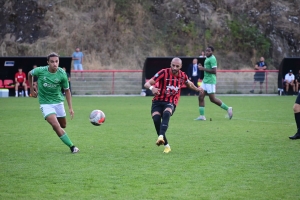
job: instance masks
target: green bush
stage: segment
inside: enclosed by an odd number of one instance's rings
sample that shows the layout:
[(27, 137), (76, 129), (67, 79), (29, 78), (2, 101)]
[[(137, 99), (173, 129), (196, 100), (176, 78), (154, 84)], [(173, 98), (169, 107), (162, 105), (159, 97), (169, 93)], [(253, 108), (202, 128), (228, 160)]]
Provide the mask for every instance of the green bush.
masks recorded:
[(234, 17), (234, 20), (229, 21), (228, 19), (227, 24), (230, 30), (231, 34), (231, 39), (230, 41), (232, 49), (236, 50), (237, 51), (248, 51), (250, 47), (251, 48), (256, 50), (258, 55), (262, 55), (264, 56), (269, 55), (269, 51), (271, 46), (271, 43), (269, 39), (261, 33), (256, 25), (252, 25), (249, 21), (245, 16), (242, 16), (239, 18)]

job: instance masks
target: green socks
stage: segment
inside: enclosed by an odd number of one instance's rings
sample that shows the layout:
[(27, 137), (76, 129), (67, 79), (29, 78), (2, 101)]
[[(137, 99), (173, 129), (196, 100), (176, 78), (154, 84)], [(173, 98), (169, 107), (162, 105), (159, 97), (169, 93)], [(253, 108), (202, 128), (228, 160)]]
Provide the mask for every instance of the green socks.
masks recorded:
[(220, 107), (225, 110), (227, 111), (228, 110), (228, 106), (222, 102), (222, 105)]
[(199, 107), (199, 112), (201, 116), (204, 116), (205, 111), (205, 107)]
[(73, 144), (68, 136), (66, 132), (59, 138), (63, 141), (63, 143), (70, 147), (74, 146), (73, 145)]
[[(199, 107), (199, 112), (201, 116), (204, 116), (205, 111), (205, 107)], [(227, 111), (228, 110), (228, 106), (222, 102), (222, 105), (220, 107), (225, 110)]]

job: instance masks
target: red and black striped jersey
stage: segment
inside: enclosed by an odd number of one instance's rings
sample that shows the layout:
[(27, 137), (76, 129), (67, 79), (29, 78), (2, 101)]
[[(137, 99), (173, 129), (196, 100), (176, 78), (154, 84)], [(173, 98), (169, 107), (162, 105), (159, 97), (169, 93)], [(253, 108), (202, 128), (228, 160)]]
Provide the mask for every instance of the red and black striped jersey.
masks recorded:
[(172, 103), (176, 105), (177, 105), (180, 98), (181, 87), (188, 81), (188, 77), (185, 73), (180, 70), (179, 71), (177, 76), (173, 75), (171, 69), (172, 68), (166, 68), (161, 70), (152, 77), (152, 79), (157, 83), (158, 81), (158, 86), (160, 93), (159, 95), (154, 96), (153, 101), (164, 101)]

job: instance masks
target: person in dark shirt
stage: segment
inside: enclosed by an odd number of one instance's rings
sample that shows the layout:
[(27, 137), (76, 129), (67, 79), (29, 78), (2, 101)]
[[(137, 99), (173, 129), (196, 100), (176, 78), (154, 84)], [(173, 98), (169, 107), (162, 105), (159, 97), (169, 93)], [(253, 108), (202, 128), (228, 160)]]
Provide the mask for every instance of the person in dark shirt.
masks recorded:
[(293, 107), (294, 115), (295, 120), (297, 128), (297, 132), (292, 136), (289, 136), (289, 139), (294, 140), (300, 139), (300, 94), (299, 92)]
[[(33, 76), (33, 86), (35, 91), (37, 91), (37, 85), (38, 77), (37, 76)], [(37, 68), (37, 65), (33, 65), (33, 69)]]
[[(69, 88), (72, 96), (71, 84), (70, 79), (71, 81), (71, 77), (70, 73), (67, 72), (65, 67), (62, 67), (64, 70), (66, 72), (69, 84)], [(63, 89), (62, 88), (62, 92), (65, 96), (65, 93)]]
[(299, 92), (300, 87), (299, 89), (300, 81), (300, 69), (297, 75), (296, 73), (295, 80), (295, 89), (296, 93), (300, 93)]
[(262, 94), (262, 91), (263, 83), (265, 79), (265, 74), (264, 70), (268, 69), (267, 68), (267, 64), (264, 60), (264, 57), (261, 57), (259, 62), (257, 62), (254, 68), (254, 69), (258, 71), (256, 72), (255, 72), (254, 76), (254, 80), (252, 88), (252, 90), (250, 90), (250, 93), (254, 93), (254, 89), (255, 89), (256, 82), (260, 82), (260, 90), (259, 94)]
[[(198, 68), (198, 59), (194, 58), (192, 62), (189, 66), (188, 71), (188, 77), (191, 82), (196, 86), (198, 86), (198, 80), (200, 77), (200, 70)], [(190, 89), (189, 93), (187, 94), (189, 95), (194, 92), (194, 95), (198, 94), (192, 90), (194, 89)]]

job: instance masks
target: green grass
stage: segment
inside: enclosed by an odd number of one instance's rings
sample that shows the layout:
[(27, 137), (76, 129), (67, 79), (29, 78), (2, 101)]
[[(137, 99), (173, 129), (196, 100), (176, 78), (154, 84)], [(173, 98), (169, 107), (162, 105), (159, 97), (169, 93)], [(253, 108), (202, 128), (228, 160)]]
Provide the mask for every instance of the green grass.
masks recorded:
[[(157, 138), (150, 115), (151, 97), (73, 97), (75, 116), (72, 121), (68, 115), (67, 132), (71, 139), (81, 150), (78, 154), (71, 154), (66, 146), (61, 142), (52, 129), (43, 118), (36, 99), (28, 98), (0, 98), (0, 199), (139, 199), (259, 199), (300, 199), (299, 182), (300, 141), (290, 141), (287, 136), (294, 135), (296, 128), (292, 107), (296, 98), (292, 96), (252, 97), (238, 97), (218, 96), (227, 104), (234, 107), (234, 116), (232, 120), (225, 118), (226, 112), (213, 104), (206, 98), (206, 121), (193, 121), (198, 115), (197, 97), (182, 97), (175, 113), (171, 118), (167, 134), (172, 150), (169, 154), (162, 154), (163, 147), (156, 147), (155, 142)], [(106, 123), (99, 127), (91, 125), (88, 120), (89, 113), (94, 109), (102, 109), (106, 115)]]

